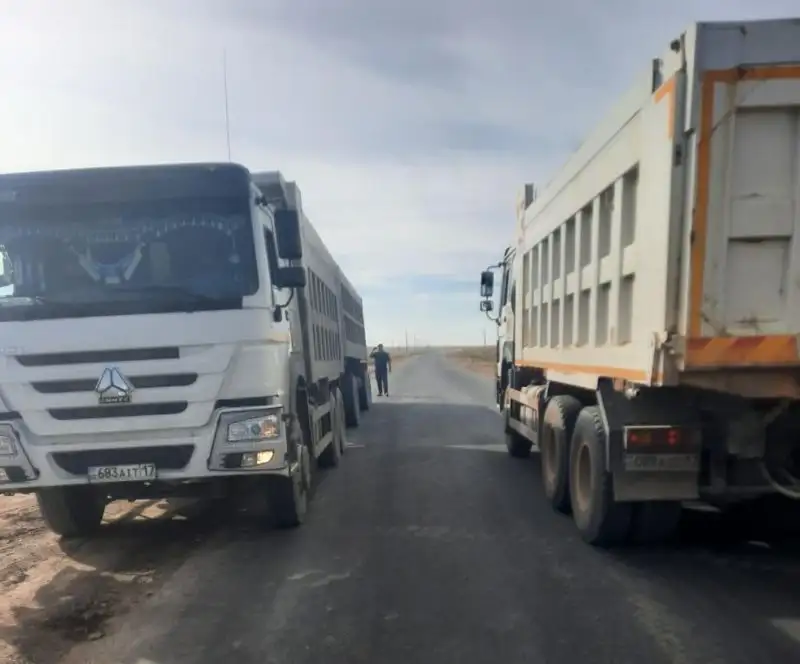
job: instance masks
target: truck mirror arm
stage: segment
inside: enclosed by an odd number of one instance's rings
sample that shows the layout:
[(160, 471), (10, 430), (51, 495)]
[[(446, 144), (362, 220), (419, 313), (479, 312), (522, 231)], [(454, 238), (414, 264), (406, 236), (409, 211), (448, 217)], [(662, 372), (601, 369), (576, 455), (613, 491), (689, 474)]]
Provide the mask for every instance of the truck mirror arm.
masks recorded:
[(289, 296), (285, 303), (280, 304), (276, 304), (274, 310), (273, 314), (273, 318), (274, 322), (281, 322), (283, 319), (283, 312), (291, 303), (294, 297), (295, 293), (295, 289), (291, 288)]

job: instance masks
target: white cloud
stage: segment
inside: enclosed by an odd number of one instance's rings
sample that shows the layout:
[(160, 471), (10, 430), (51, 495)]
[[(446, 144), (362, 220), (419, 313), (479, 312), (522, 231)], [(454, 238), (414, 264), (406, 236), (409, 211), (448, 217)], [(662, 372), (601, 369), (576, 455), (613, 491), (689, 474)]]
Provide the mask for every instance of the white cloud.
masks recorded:
[[(406, 329), (430, 342), (480, 342), (487, 327), (477, 307), (477, 286), (469, 293), (459, 283), (450, 294), (426, 292), (420, 274), (476, 280), (479, 270), (496, 258), (513, 236), (515, 195), (524, 181), (545, 182), (632, 78), (691, 20), (777, 16), (796, 11), (794, 0), (763, 2), (688, 0), (659, 5), (643, 0), (609, 0), (605, 4), (568, 0), (545, 10), (523, 0), (446, 0), (390, 4), (353, 0), (327, 4), (314, 0), (132, 0), (102, 1), (3, 0), (3, 20), (0, 24), (0, 168), (4, 171), (92, 165), (222, 159), (226, 157), (221, 51), (227, 47), (233, 157), (255, 170), (279, 168), (301, 185), (310, 218), (347, 273), (365, 295), (370, 339), (401, 339)], [(381, 288), (409, 279), (414, 286), (381, 297)]]

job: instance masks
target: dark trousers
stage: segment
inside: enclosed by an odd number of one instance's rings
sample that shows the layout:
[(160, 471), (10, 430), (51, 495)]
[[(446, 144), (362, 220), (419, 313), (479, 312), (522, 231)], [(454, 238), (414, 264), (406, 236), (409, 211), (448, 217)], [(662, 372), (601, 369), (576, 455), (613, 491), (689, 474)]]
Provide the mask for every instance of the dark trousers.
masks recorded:
[(376, 379), (377, 383), (378, 393), (381, 394), (388, 394), (388, 371), (386, 368), (380, 369), (376, 367), (375, 372)]

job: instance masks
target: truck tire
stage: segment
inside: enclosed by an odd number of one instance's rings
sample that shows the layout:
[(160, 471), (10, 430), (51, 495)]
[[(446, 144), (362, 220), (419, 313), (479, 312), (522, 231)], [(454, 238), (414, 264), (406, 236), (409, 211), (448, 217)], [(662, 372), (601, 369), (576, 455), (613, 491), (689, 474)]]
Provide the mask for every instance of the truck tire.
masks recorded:
[(614, 502), (612, 476), (605, 468), (606, 436), (599, 408), (594, 406), (582, 409), (576, 422), (570, 450), (570, 494), (573, 519), (584, 541), (594, 546), (606, 548), (625, 543), (630, 529), (633, 507), (627, 503)]
[(341, 388), (344, 403), (345, 419), (345, 423), (347, 427), (354, 428), (358, 427), (360, 423), (360, 408), (358, 395), (359, 391), (358, 379), (353, 374), (345, 373), (343, 377)]
[(89, 536), (98, 531), (101, 525), (106, 505), (105, 497), (98, 493), (93, 486), (82, 486), (60, 487), (40, 489), (36, 494), (37, 500), (42, 517), (52, 531), (66, 539)]
[(339, 465), (342, 451), (342, 441), (343, 429), (340, 425), (341, 410), (340, 405), (341, 399), (341, 395), (337, 387), (331, 394), (331, 419), (332, 439), (330, 443), (318, 457), (318, 462), (321, 468), (334, 468)]
[(363, 411), (368, 411), (372, 402), (372, 394), (370, 376), (368, 369), (365, 367), (363, 374), (363, 379), (359, 383), (358, 393), (360, 410)]
[(284, 529), (300, 526), (305, 520), (307, 512), (311, 477), (310, 472), (310, 459), (306, 445), (297, 445), (300, 462), (299, 467), (287, 477), (275, 476), (265, 478), (267, 485), (271, 511), (276, 527)]
[(542, 439), (539, 443), (542, 478), (546, 497), (556, 511), (567, 514), (571, 511), (571, 505), (569, 484), (570, 446), (576, 420), (582, 408), (582, 403), (570, 395), (559, 395), (550, 400), (545, 410), (542, 429)]
[(682, 515), (682, 506), (680, 502), (641, 502), (633, 505), (633, 511), (631, 525), (631, 543), (642, 545), (654, 545), (666, 543), (676, 536)]
[(532, 442), (525, 438), (509, 426), (510, 414), (509, 410), (505, 410), (505, 431), (506, 445), (509, 455), (515, 458), (525, 458), (529, 457), (532, 446)]

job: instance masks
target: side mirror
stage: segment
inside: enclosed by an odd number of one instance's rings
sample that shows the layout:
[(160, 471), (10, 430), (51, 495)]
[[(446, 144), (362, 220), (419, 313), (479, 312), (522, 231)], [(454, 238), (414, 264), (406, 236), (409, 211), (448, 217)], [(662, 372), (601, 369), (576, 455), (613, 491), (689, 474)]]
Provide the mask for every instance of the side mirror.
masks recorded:
[(487, 313), (493, 311), (493, 302), (490, 300), (482, 300), (480, 303), (480, 311)]
[(281, 288), (300, 289), (305, 288), (307, 281), (305, 268), (297, 266), (291, 266), (289, 267), (283, 267), (278, 270), (278, 282), (276, 285)]
[(488, 270), (481, 273), (481, 296), (485, 298), (489, 298), (493, 295), (494, 281), (494, 276), (493, 272)]
[(302, 258), (303, 254), (302, 242), (298, 212), (294, 210), (277, 210), (274, 214), (275, 227), (277, 244), (277, 251), (280, 258), (291, 260), (298, 260)]

